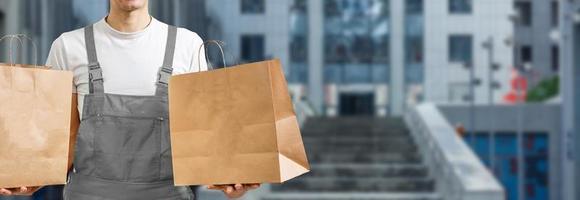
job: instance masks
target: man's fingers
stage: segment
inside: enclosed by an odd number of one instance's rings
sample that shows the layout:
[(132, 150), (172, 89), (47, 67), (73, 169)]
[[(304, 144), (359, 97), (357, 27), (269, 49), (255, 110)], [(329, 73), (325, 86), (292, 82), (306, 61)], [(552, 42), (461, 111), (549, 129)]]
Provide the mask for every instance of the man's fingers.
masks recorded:
[(4, 188), (0, 188), (0, 194), (5, 195), (10, 195), (13, 193), (9, 190)]
[(261, 184), (257, 183), (258, 184), (241, 184), (237, 183), (239, 184), (223, 185), (209, 185), (208, 184), (207, 189), (216, 190), (221, 190), (227, 194), (230, 194), (234, 192), (241, 191), (250, 190), (259, 188)]
[(26, 187), (20, 187), (20, 191), (18, 192), (22, 193), (26, 193), (28, 190), (28, 188)]
[(210, 189), (215, 190), (223, 190), (226, 188), (222, 185), (210, 185), (206, 188)]

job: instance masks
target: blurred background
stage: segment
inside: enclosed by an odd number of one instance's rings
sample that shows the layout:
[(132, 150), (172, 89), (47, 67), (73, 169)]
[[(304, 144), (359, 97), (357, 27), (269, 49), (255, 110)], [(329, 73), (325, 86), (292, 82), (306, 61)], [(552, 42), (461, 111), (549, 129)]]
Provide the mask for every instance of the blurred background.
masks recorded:
[[(263, 185), (259, 190), (246, 195), (245, 199), (284, 200), (298, 199), (384, 199), (431, 200), (474, 199), (541, 200), (580, 199), (580, 167), (577, 163), (579, 158), (580, 92), (580, 45), (580, 1), (576, 0), (192, 0), (149, 0), (152, 15), (163, 22), (187, 28), (198, 33), (203, 39), (217, 39), (225, 42), (227, 66), (273, 58), (281, 59), (298, 116), (312, 172), (281, 185)], [(64, 32), (83, 27), (106, 16), (109, 0), (0, 0), (0, 35), (24, 33), (37, 43), (38, 59), (34, 60), (34, 48), (24, 46), (15, 60), (22, 63), (43, 63), (53, 40)], [(0, 199), (61, 199), (61, 186), (45, 187), (31, 198), (4, 198)], [(224, 199), (223, 195), (200, 188), (198, 192), (199, 199)], [(8, 45), (4, 43), (0, 48), (1, 60), (6, 62)], [(215, 48), (210, 46), (210, 60), (221, 60)]]

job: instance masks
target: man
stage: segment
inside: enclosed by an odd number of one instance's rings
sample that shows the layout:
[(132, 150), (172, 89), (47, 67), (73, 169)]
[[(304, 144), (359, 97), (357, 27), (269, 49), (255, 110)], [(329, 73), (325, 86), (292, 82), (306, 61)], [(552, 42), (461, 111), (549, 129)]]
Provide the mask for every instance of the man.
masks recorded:
[[(169, 136), (167, 97), (167, 83), (170, 75), (175, 74), (208, 70), (204, 59), (198, 67), (198, 54), (204, 54), (204, 51), (197, 52), (202, 42), (198, 35), (185, 29), (177, 28), (160, 22), (150, 16), (148, 10), (148, 0), (110, 0), (110, 14), (95, 24), (62, 35), (54, 41), (46, 64), (55, 68), (74, 72), (74, 87), (78, 95), (78, 108), (82, 119), (77, 138), (74, 163), (69, 176), (69, 181), (64, 190), (64, 198), (68, 200), (135, 199), (165, 199), (169, 200), (194, 199), (193, 195), (189, 187), (174, 187)], [(230, 198), (239, 198), (248, 190), (257, 188), (260, 184), (236, 184), (232, 185), (209, 186), (210, 189), (221, 190)], [(0, 189), (0, 195), (27, 195), (36, 188), (22, 187), (20, 188)]]

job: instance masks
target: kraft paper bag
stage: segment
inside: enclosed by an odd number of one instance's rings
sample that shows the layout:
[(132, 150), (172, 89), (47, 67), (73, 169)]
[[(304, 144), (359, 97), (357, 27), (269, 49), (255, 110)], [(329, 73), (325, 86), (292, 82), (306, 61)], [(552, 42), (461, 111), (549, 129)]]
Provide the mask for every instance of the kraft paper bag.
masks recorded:
[(46, 67), (0, 64), (0, 188), (11, 188), (23, 186), (39, 186), (63, 184), (66, 182), (71, 146), (70, 138), (74, 136), (75, 130), (78, 125), (78, 114), (75, 114), (71, 97), (73, 72), (51, 70)]
[(169, 85), (169, 99), (172, 154), (175, 185), (199, 185), (245, 183), (280, 183), (310, 171), (298, 124), (279, 60), (270, 60), (262, 62), (247, 64), (209, 71), (172, 76)]

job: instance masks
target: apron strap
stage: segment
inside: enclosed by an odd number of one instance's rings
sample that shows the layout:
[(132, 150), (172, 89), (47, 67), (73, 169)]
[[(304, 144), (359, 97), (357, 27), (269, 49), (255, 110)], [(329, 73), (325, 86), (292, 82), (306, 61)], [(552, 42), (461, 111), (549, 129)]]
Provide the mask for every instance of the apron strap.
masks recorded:
[(102, 70), (99, 63), (97, 58), (97, 54), (95, 44), (93, 25), (90, 25), (84, 28), (85, 36), (85, 43), (88, 61), (89, 83), (89, 93), (104, 93)]
[(171, 77), (173, 70), (173, 63), (176, 43), (177, 33), (177, 26), (168, 26), (168, 32), (166, 46), (164, 59), (163, 64), (160, 69), (158, 75), (156, 94), (158, 96), (166, 96), (168, 93), (168, 88), (169, 78)]

